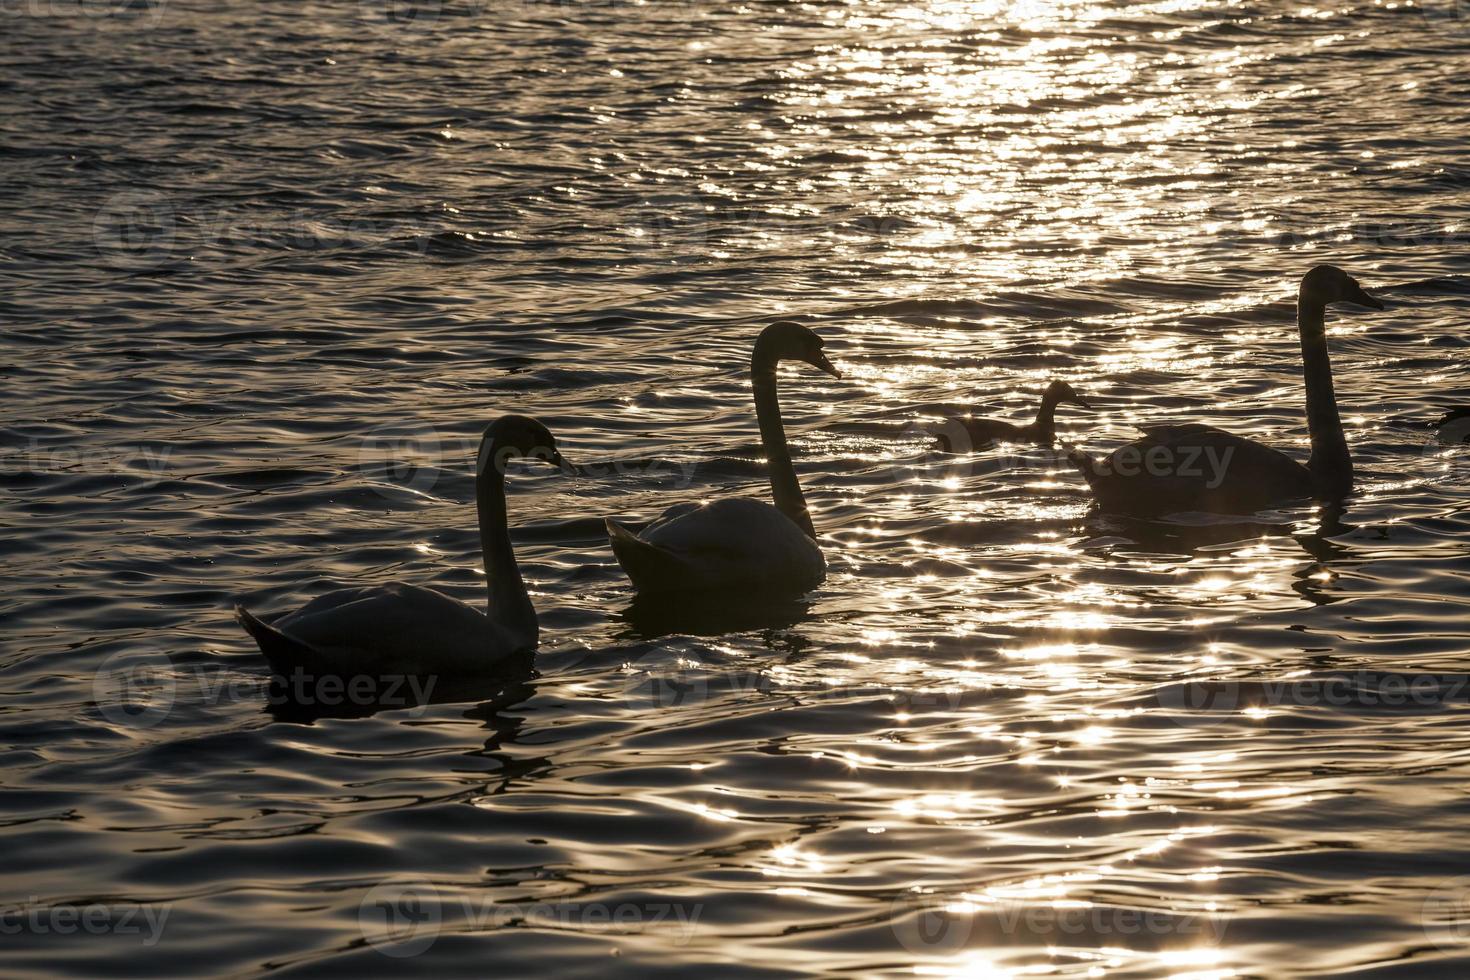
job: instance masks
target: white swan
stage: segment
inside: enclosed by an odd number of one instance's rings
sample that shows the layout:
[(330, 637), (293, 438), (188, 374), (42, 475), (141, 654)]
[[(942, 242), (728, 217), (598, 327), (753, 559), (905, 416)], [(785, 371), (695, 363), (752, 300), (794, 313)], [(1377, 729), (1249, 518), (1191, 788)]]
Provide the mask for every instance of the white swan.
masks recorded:
[(776, 391), (776, 367), (782, 359), (800, 360), (838, 378), (840, 374), (823, 352), (823, 342), (813, 331), (792, 321), (778, 321), (765, 328), (756, 340), (750, 364), (755, 404), (775, 505), (752, 499), (725, 499), (710, 503), (675, 505), (637, 535), (609, 518), (606, 523), (612, 550), (640, 594), (738, 589), (773, 594), (805, 592), (824, 581), (826, 568), (788, 449)]
[(1327, 500), (1340, 499), (1352, 490), (1353, 468), (1335, 397), (1325, 331), (1325, 307), (1335, 301), (1381, 310), (1385, 307), (1345, 271), (1323, 264), (1311, 270), (1301, 281), (1298, 304), (1298, 326), (1303, 357), (1307, 416), (1312, 452), (1306, 465), (1266, 445), (1199, 423), (1144, 428), (1144, 438), (1122, 447), (1100, 462), (1076, 450), (1068, 455), (1087, 480), (1102, 510), (1148, 516), (1191, 511), (1248, 514), (1284, 500), (1312, 497)]
[(236, 619), (253, 636), (276, 675), (287, 676), (298, 670), (312, 675), (470, 674), (516, 653), (535, 649), (539, 638), (536, 614), (519, 573), (508, 532), (504, 490), (506, 462), (515, 457), (539, 458), (566, 467), (550, 432), (540, 422), (524, 416), (508, 415), (491, 424), (483, 434), (477, 458), (476, 497), (481, 544), (489, 594), (486, 612), (429, 588), (399, 583), (333, 591), (268, 624), (237, 604)]

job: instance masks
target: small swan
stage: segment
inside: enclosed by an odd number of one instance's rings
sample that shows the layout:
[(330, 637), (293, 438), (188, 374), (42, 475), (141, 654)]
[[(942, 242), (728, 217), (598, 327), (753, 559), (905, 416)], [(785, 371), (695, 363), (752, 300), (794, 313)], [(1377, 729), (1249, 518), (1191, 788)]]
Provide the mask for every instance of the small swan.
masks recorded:
[(1044, 392), (1036, 420), (1029, 425), (1019, 426), (1003, 420), (956, 417), (946, 420), (943, 427), (935, 433), (938, 449), (947, 452), (964, 452), (996, 443), (1011, 443), (1030, 444), (1045, 448), (1053, 446), (1056, 439), (1054, 416), (1057, 405), (1066, 402), (1088, 409), (1094, 407), (1064, 381), (1054, 379)]
[(481, 544), (489, 594), (486, 612), (432, 589), (400, 583), (333, 591), (268, 624), (237, 604), (236, 620), (252, 635), (276, 675), (285, 676), (296, 670), (315, 675), (464, 674), (486, 669), (512, 654), (535, 649), (539, 638), (536, 614), (518, 569), (508, 531), (504, 490), (506, 462), (515, 457), (541, 458), (569, 470), (551, 434), (540, 422), (526, 416), (506, 415), (490, 425), (483, 434), (477, 457), (476, 498)]
[(782, 359), (800, 360), (836, 377), (842, 376), (823, 353), (823, 342), (811, 329), (791, 321), (776, 321), (763, 330), (756, 341), (750, 362), (755, 404), (775, 505), (752, 499), (724, 499), (706, 504), (685, 503), (670, 508), (637, 535), (610, 518), (605, 522), (614, 554), (640, 594), (736, 589), (774, 593), (806, 592), (824, 580), (826, 567), (787, 446), (776, 390), (776, 367)]
[(1298, 324), (1302, 347), (1308, 422), (1312, 451), (1305, 466), (1275, 449), (1204, 424), (1161, 425), (1142, 429), (1145, 437), (1121, 448), (1100, 463), (1080, 451), (1069, 453), (1069, 458), (1083, 474), (1102, 510), (1126, 514), (1155, 515), (1192, 511), (1241, 514), (1254, 512), (1277, 502), (1313, 496), (1327, 500), (1338, 499), (1352, 491), (1352, 464), (1336, 402), (1325, 333), (1325, 313), (1328, 303), (1345, 302), (1381, 311), (1385, 307), (1347, 274), (1334, 266), (1322, 265), (1311, 270), (1299, 284)]

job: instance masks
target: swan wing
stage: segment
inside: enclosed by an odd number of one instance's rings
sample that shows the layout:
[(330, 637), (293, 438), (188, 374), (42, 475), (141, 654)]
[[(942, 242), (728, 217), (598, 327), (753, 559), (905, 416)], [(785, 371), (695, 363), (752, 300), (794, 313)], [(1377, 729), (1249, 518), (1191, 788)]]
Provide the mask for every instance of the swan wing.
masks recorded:
[(642, 533), (645, 536), (661, 527), (705, 506), (694, 501), (670, 506), (656, 519), (647, 526)]
[(1039, 442), (1033, 430), (998, 419), (980, 419), (953, 415), (938, 426), (930, 426), (928, 430), (935, 438), (937, 446), (941, 451), (962, 454), (988, 449), (998, 444), (1033, 443)]
[(1190, 511), (1250, 513), (1280, 501), (1307, 496), (1313, 492), (1313, 481), (1306, 467), (1274, 448), (1205, 424), (1187, 423), (1146, 427), (1141, 438), (1114, 451), (1107, 459), (1081, 467), (1103, 508), (1124, 513), (1163, 514)]
[(738, 588), (760, 590), (805, 591), (820, 583), (825, 575), (825, 561), (819, 548), (799, 527), (775, 507), (762, 501), (736, 498), (705, 504), (684, 504), (671, 508), (636, 536), (610, 520), (609, 530), (614, 552), (639, 591), (664, 592)]
[(1146, 438), (1168, 441), (1182, 439), (1190, 436), (1236, 438), (1229, 433), (1216, 427), (1201, 423), (1167, 423), (1149, 426), (1139, 426), (1138, 431)]
[[(482, 612), (433, 589), (393, 582), (388, 585), (340, 590), (321, 596), (270, 624), (271, 629), (301, 650), (311, 651), (307, 662), (285, 665), (323, 673), (367, 673), (387, 669), (396, 674), (420, 674), (446, 670), (465, 671), (484, 666), (519, 649), (515, 639), (491, 622)], [(273, 658), (271, 666), (281, 669)]]
[[(1207, 461), (1211, 458), (1221, 461), (1226, 468), (1226, 479), (1264, 479), (1275, 482), (1292, 479), (1307, 472), (1304, 466), (1281, 451), (1256, 441), (1205, 424), (1189, 423), (1152, 427), (1142, 430), (1145, 437), (1140, 443), (1149, 447), (1156, 446), (1167, 447), (1182, 457), (1197, 448)], [(1230, 470), (1238, 470), (1238, 474), (1231, 474)]]

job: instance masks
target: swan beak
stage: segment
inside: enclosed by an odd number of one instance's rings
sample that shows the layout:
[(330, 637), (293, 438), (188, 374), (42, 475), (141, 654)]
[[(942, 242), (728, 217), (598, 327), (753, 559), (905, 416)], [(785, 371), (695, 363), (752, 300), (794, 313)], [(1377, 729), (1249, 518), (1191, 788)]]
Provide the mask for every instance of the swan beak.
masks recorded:
[(1073, 400), (1075, 404), (1085, 409), (1092, 410), (1096, 408), (1090, 401), (1077, 395)]
[(840, 372), (822, 352), (818, 351), (811, 362), (812, 365), (835, 378), (841, 378), (842, 376)]
[(561, 453), (553, 449), (548, 461), (557, 466), (564, 474), (574, 476), (579, 474), (578, 468), (563, 457)]
[(1364, 290), (1359, 286), (1357, 289), (1357, 295), (1349, 299), (1348, 301), (1360, 306), (1381, 311), (1387, 309), (1381, 301)]

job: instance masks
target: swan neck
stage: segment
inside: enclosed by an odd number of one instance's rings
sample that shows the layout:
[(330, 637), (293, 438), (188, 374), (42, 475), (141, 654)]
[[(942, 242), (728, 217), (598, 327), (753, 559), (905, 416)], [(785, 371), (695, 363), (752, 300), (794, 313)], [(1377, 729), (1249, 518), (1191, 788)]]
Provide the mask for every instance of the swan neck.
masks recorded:
[(492, 622), (513, 632), (533, 647), (538, 639), (536, 615), (520, 573), (509, 534), (505, 495), (505, 475), (492, 443), (482, 447), (480, 468), (476, 484), (476, 501), (488, 599), (487, 613)]
[(1337, 404), (1325, 331), (1325, 304), (1304, 298), (1299, 301), (1298, 316), (1302, 351), (1308, 422), (1312, 451), (1308, 465), (1320, 494), (1330, 497), (1339, 496), (1351, 491), (1353, 479), (1352, 463)]
[(816, 534), (798, 480), (787, 442), (776, 387), (776, 360), (762, 357), (759, 351), (752, 361), (752, 378), (756, 410), (775, 506), (811, 538), (816, 539)]
[(1040, 439), (1054, 441), (1055, 437), (1055, 427), (1054, 418), (1057, 405), (1060, 396), (1048, 390), (1043, 396), (1033, 428)]

